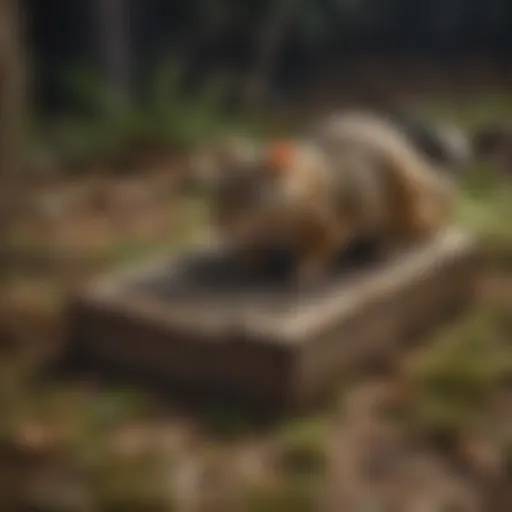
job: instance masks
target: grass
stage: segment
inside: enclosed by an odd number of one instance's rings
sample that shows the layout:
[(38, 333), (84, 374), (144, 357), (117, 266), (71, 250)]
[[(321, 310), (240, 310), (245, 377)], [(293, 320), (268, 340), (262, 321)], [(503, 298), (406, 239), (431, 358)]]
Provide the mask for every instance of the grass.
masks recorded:
[[(170, 205), (168, 212), (161, 214), (172, 216), (178, 210), (183, 221), (177, 224), (167, 233), (163, 233), (161, 239), (157, 241), (145, 241), (133, 235), (119, 235), (113, 227), (109, 226), (109, 219), (104, 220), (110, 232), (110, 238), (106, 243), (97, 248), (91, 248), (87, 250), (79, 249), (70, 245), (65, 245), (57, 251), (52, 239), (34, 230), (28, 232), (14, 229), (8, 242), (9, 261), (0, 271), (0, 277), (5, 283), (19, 280), (20, 276), (26, 276), (33, 268), (36, 274), (65, 266), (67, 262), (78, 260), (83, 269), (94, 270), (102, 270), (120, 264), (136, 261), (145, 257), (156, 250), (168, 250), (172, 252), (190, 246), (202, 231), (207, 213), (205, 201), (200, 198), (188, 198), (180, 201), (179, 205)], [(62, 256), (62, 264), (57, 263)]]
[(254, 418), (252, 418), (248, 411), (234, 405), (224, 406), (217, 404), (205, 409), (201, 415), (202, 422), (206, 430), (210, 436), (219, 441), (226, 441), (235, 440), (244, 434), (251, 431), (255, 425)]
[[(458, 222), (473, 232), (481, 239), (485, 251), (492, 263), (510, 269), (512, 265), (512, 230), (508, 221), (512, 214), (512, 182), (498, 177), (495, 170), (491, 167), (479, 164), (469, 169), (462, 182), (462, 192), (458, 206), (457, 217)], [(464, 103), (451, 101), (433, 101), (424, 106), (435, 117), (456, 122), (460, 126), (471, 131), (477, 126), (490, 122), (507, 120), (512, 112), (512, 99), (508, 95), (483, 95), (474, 101)]]
[(99, 77), (85, 69), (73, 69), (63, 79), (77, 107), (66, 117), (55, 123), (35, 120), (30, 137), (29, 167), (44, 166), (51, 162), (62, 162), (61, 167), (75, 170), (86, 169), (96, 164), (105, 164), (112, 169), (124, 170), (130, 167), (130, 162), (140, 156), (157, 155), (168, 155), (172, 152), (181, 152), (207, 139), (240, 130), (255, 134), (261, 133), (264, 123), (259, 119), (232, 115), (226, 116), (222, 108), (222, 98), (225, 92), (225, 86), (215, 79), (195, 91), (184, 90), (183, 83), (186, 71), (178, 61), (164, 61), (147, 80), (139, 97), (135, 98), (125, 95), (109, 86)]
[(428, 101), (425, 106), (428, 111), (439, 118), (450, 119), (462, 126), (471, 129), (482, 124), (499, 121), (508, 121), (512, 107), (512, 98), (508, 95), (499, 95), (490, 93), (481, 95), (477, 99), (471, 98), (471, 102), (465, 101), (457, 101), (452, 98), (443, 100)]
[(512, 229), (509, 223), (512, 213), (512, 183), (501, 183), (487, 175), (484, 170), (479, 170), (475, 175), (471, 176), (465, 184), (457, 206), (457, 220), (460, 225), (465, 227), (479, 238), (484, 254), (491, 265), (498, 268), (507, 269), (512, 269)]
[(328, 421), (324, 418), (305, 418), (307, 419), (297, 420), (286, 425), (278, 433), (276, 437), (278, 452), (279, 465), (285, 474), (297, 476), (323, 474), (326, 468), (326, 444), (328, 428)]
[(510, 310), (483, 310), (466, 316), (458, 323), (447, 328), (428, 346), (412, 357), (407, 363), (405, 372), (407, 383), (413, 391), (413, 402), (409, 404), (407, 414), (412, 428), (437, 439), (454, 440), (461, 434), (473, 430), (481, 419), (493, 395), (501, 386), (510, 381), (512, 374), (512, 346), (509, 341), (508, 323), (510, 319)]
[(313, 479), (306, 479), (288, 478), (276, 482), (272, 485), (260, 486), (255, 486), (247, 491), (244, 501), (244, 507), (240, 509), (246, 512), (314, 512), (317, 508), (319, 492), (318, 482)]
[(509, 438), (503, 443), (502, 448), (502, 455), (504, 463), (506, 473), (507, 477), (512, 476), (512, 439)]
[[(116, 428), (146, 416), (148, 398), (130, 389), (104, 389), (92, 396), (67, 390), (26, 384), (32, 380), (29, 369), (23, 373), (21, 365), (14, 364), (11, 368), (0, 371), (2, 402), (7, 406), (1, 413), (2, 439), (11, 442), (20, 426), (26, 423), (43, 423), (58, 427), (60, 432), (66, 432), (69, 455), (85, 474), (84, 482), (100, 511), (157, 512), (173, 510), (167, 494), (162, 491), (160, 477), (164, 474), (159, 456), (147, 453), (127, 457), (114, 455), (108, 450), (107, 441)], [(497, 308), (493, 306), (470, 314), (437, 335), (427, 347), (407, 361), (403, 376), (415, 399), (406, 406), (405, 417), (410, 429), (437, 439), (452, 439), (473, 428), (480, 421), (495, 390), (510, 383), (512, 375), (511, 310), (507, 307)], [(329, 417), (310, 417), (287, 422), (269, 434), (275, 443), (276, 478), (273, 484), (251, 484), (244, 494), (242, 512), (309, 512), (315, 510), (321, 482), (325, 478)], [(131, 136), (160, 130), (166, 137), (156, 136), (159, 143), (188, 145), (197, 137), (204, 137), (210, 120), (201, 121), (201, 115), (215, 117), (203, 103), (192, 116), (192, 106), (183, 106), (180, 111), (171, 97), (163, 115), (152, 119), (159, 127), (147, 127), (141, 112), (134, 113), (131, 106), (104, 104), (102, 120), (77, 128), (76, 141), (68, 143), (75, 158), (111, 152), (112, 157), (130, 141)], [(512, 189), (496, 181), (484, 168), (474, 170), (464, 183), (464, 190), (458, 206), (458, 222), (477, 234), (482, 240), (494, 265), (512, 269), (512, 231), (508, 224), (512, 208)], [(225, 444), (251, 432), (253, 424), (241, 411), (218, 407), (206, 411), (202, 420), (215, 443)], [(465, 112), (449, 105), (433, 106), (445, 117), (457, 118), (469, 126), (498, 114), (502, 117), (512, 110), (512, 101), (483, 99), (481, 107)], [(140, 258), (155, 248), (132, 240), (115, 242), (97, 258), (106, 266)], [(187, 221), (182, 233), (175, 233), (161, 243), (166, 246), (182, 247), (202, 223), (206, 214), (202, 200), (185, 204)], [(139, 120), (111, 139), (100, 140), (109, 129), (117, 130), (131, 115)], [(192, 117), (181, 135), (175, 131), (188, 114)], [(512, 461), (512, 442), (503, 448)], [(218, 121), (211, 119), (211, 129), (219, 128)], [(90, 140), (91, 147), (79, 147)], [(88, 131), (98, 131), (94, 139)]]
[[(144, 449), (134, 453), (123, 453), (113, 449), (112, 441), (121, 427), (148, 415), (150, 401), (138, 391), (120, 388), (104, 390), (99, 394), (75, 387), (49, 384), (28, 378), (22, 370), (23, 366), (14, 364), (2, 370), (1, 450), (11, 455), (0, 464), (0, 469), (7, 463), (13, 472), (26, 460), (40, 461), (23, 480), (20, 489), (31, 510), (83, 510), (84, 503), (93, 502), (96, 510), (115, 511), (168, 512), (169, 493), (161, 479), (165, 476), (161, 454)], [(49, 470), (51, 479), (43, 485), (44, 494), (31, 495), (28, 490)], [(80, 493), (77, 504), (71, 507), (65, 503), (67, 492), (77, 488)], [(37, 472), (41, 463), (42, 473)]]
[[(510, 380), (512, 354), (509, 337), (512, 308), (506, 305), (480, 306), (477, 311), (470, 312), (457, 323), (440, 332), (430, 344), (410, 361), (407, 370), (408, 385), (415, 391), (413, 404), (409, 404), (408, 412), (411, 427), (438, 439), (453, 440), (463, 432), (471, 431), (485, 416), (486, 409), (493, 394)], [(488, 268), (508, 272), (512, 269), (512, 228), (509, 221), (512, 217), (512, 183), (498, 177), (494, 169), (481, 165), (469, 169), (461, 184), (462, 188), (457, 207), (457, 223), (476, 235), (480, 242)], [(469, 129), (487, 122), (506, 120), (512, 110), (512, 99), (505, 97), (490, 97), (480, 98), (476, 104), (465, 106), (450, 102), (429, 104), (430, 111), (441, 118), (450, 119)]]
[(162, 476), (163, 471), (159, 467), (159, 458), (154, 454), (143, 454), (135, 457), (118, 457), (114, 456), (106, 457), (99, 464), (92, 468), (91, 475), (91, 486), (95, 501), (98, 509), (107, 512), (167, 512), (173, 509), (171, 497), (165, 487)]
[[(486, 409), (494, 393), (510, 381), (512, 353), (509, 338), (512, 309), (506, 305), (489, 307), (482, 305), (476, 311), (472, 311), (457, 324), (449, 327), (435, 337), (428, 346), (409, 361), (406, 371), (408, 384), (414, 391), (414, 401), (406, 407), (409, 427), (446, 445), (454, 442), (460, 435), (473, 429), (484, 419)], [(479, 165), (469, 170), (463, 181), (457, 208), (457, 223), (476, 235), (480, 242), (487, 267), (507, 272), (512, 270), (512, 229), (509, 223), (512, 213), (512, 183), (498, 177), (493, 169)], [(490, 97), (481, 99), (476, 106), (464, 107), (451, 102), (433, 104), (428, 107), (433, 114), (445, 119), (450, 119), (470, 129), (482, 123), (506, 119), (512, 110), (512, 100), (508, 98)]]

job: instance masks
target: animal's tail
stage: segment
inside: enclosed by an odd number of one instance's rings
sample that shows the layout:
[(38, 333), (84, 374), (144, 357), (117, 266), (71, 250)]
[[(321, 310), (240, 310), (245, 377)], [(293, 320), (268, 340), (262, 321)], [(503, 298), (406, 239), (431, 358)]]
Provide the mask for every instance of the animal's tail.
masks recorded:
[[(348, 144), (353, 143), (362, 145), (375, 154), (388, 171), (399, 200), (404, 205), (414, 208), (416, 213), (413, 217), (420, 225), (416, 227), (419, 231), (438, 229), (452, 215), (454, 207), (455, 191), (454, 185), (448, 177), (423, 157), (412, 145), (407, 138), (388, 121), (376, 115), (362, 112), (348, 113), (324, 124), (322, 136), (333, 143)], [(403, 215), (408, 216), (406, 211)]]

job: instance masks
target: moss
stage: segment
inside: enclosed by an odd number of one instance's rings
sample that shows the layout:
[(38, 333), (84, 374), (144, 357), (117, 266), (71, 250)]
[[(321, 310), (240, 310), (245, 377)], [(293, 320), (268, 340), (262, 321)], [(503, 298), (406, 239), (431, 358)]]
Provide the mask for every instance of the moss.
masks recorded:
[(452, 438), (459, 432), (469, 428), (484, 414), (486, 405), (492, 395), (510, 375), (511, 369), (510, 361), (512, 354), (510, 347), (505, 341), (506, 324), (498, 322), (499, 314), (491, 310), (473, 314), (456, 325), (447, 329), (431, 344), (408, 361), (406, 372), (408, 381), (415, 394), (415, 399), (408, 411), (408, 416), (413, 426), (428, 434), (442, 438)]
[(247, 491), (244, 501), (244, 505), (240, 510), (247, 512), (313, 512), (318, 509), (319, 487), (318, 481), (310, 479), (303, 479), (291, 478), (271, 485), (254, 487)]
[(277, 436), (277, 446), (280, 465), (284, 472), (291, 475), (309, 475), (322, 474), (326, 468), (326, 456), (327, 424), (325, 418), (315, 418), (311, 419), (304, 419), (285, 426)]
[(504, 468), (507, 476), (508, 477), (512, 476), (512, 438), (508, 438), (503, 444), (501, 449)]
[(209, 409), (202, 415), (203, 424), (210, 435), (219, 440), (228, 440), (235, 439), (241, 435), (251, 430), (254, 424), (253, 419), (248, 412), (235, 406), (217, 406)]

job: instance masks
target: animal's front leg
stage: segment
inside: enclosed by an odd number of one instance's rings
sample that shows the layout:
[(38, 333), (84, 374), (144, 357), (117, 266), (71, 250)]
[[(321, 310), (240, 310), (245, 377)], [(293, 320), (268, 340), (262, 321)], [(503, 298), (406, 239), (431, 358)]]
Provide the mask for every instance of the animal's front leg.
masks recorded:
[(304, 255), (298, 264), (296, 272), (296, 279), (299, 284), (313, 284), (320, 281), (327, 276), (328, 270), (330, 269), (331, 257), (330, 259), (331, 253), (327, 251), (314, 250)]
[(333, 270), (333, 265), (338, 252), (346, 246), (348, 239), (345, 232), (340, 225), (333, 220), (329, 219), (311, 217), (308, 221), (303, 223), (300, 241), (299, 242), (299, 258), (296, 271), (296, 275), (297, 281), (301, 284), (312, 284), (319, 281), (328, 276), (329, 272)]
[(238, 259), (240, 267), (243, 273), (249, 275), (257, 275), (261, 273), (265, 267), (268, 259), (268, 254), (264, 247), (246, 245), (238, 250)]

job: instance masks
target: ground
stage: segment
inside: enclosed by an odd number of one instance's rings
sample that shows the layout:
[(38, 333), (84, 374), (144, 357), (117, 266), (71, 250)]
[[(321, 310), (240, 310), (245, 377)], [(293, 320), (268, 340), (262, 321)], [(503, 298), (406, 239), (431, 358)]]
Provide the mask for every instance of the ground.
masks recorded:
[[(0, 481), (4, 488), (0, 495), (5, 510), (31, 505), (38, 510), (95, 511), (125, 510), (150, 511), (185, 510), (204, 511), (297, 511), (416, 510), (509, 511), (512, 503), (508, 470), (512, 460), (512, 376), (510, 335), (512, 326), (512, 232), (507, 221), (512, 211), (512, 186), (481, 168), (465, 179), (458, 220), (481, 237), (486, 259), (482, 263), (478, 301), (473, 309), (398, 361), (394, 373), (384, 378), (340, 383), (339, 400), (312, 416), (261, 424), (248, 413), (214, 404), (199, 411), (186, 409), (147, 390), (130, 388), (127, 383), (106, 384), (92, 376), (62, 380), (50, 375), (47, 365), (63, 347), (62, 307), (67, 289), (123, 261), (139, 258), (159, 247), (182, 247), (200, 228), (204, 210), (202, 202), (178, 199), (175, 192), (176, 166), (163, 162), (157, 169), (144, 168), (129, 176), (83, 176), (35, 186), (27, 191), (23, 218), (14, 224), (3, 268), (0, 301), (0, 332), (4, 354), (2, 360), (0, 414)], [(465, 111), (436, 106), (445, 116), (456, 116), (469, 125), (481, 108)]]

